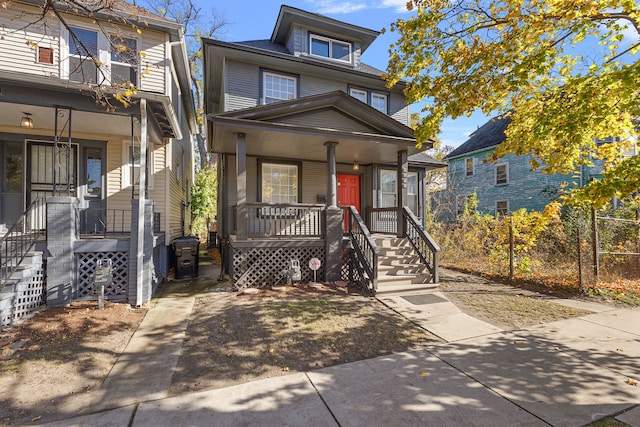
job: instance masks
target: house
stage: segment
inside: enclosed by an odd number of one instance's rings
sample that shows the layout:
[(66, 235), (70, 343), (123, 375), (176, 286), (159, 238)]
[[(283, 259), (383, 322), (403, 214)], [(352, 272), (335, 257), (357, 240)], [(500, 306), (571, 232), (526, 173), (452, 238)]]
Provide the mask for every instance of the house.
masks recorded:
[[(518, 156), (510, 153), (494, 162), (488, 161), (498, 145), (506, 139), (505, 130), (510, 122), (510, 117), (496, 117), (491, 119), (470, 135), (469, 139), (445, 157), (448, 162), (446, 189), (434, 195), (435, 210), (439, 220), (451, 221), (464, 212), (467, 202), (473, 194), (477, 200), (477, 211), (484, 214), (501, 215), (524, 208), (530, 211), (542, 211), (547, 204), (557, 198), (562, 187), (573, 188), (581, 186), (593, 178), (598, 179), (602, 169), (602, 161), (594, 161), (594, 167), (582, 167), (579, 174), (573, 176), (557, 173), (550, 175), (531, 168), (532, 154)], [(603, 140), (596, 143), (605, 143), (610, 140)]]
[[(58, 4), (59, 16), (43, 12), (40, 0), (17, 0), (0, 10), (0, 35), (3, 60), (0, 64), (0, 177), (0, 238), (0, 317), (4, 325), (24, 309), (15, 305), (25, 300), (23, 287), (30, 286), (30, 306), (46, 301), (51, 306), (64, 305), (75, 299), (97, 298), (97, 291), (93, 278), (98, 260), (110, 259), (113, 282), (106, 287), (106, 298), (138, 305), (150, 300), (152, 288), (168, 274), (168, 249), (173, 240), (190, 232), (189, 194), (192, 183), (192, 136), (197, 128), (182, 26), (120, 0), (110, 3), (107, 9), (102, 2), (87, 3), (87, 10), (65, 8), (64, 3)], [(116, 99), (126, 91), (132, 96), (128, 107)], [(130, 81), (138, 90), (131, 90)]]
[(225, 268), (238, 287), (272, 285), (281, 280), (292, 258), (301, 261), (304, 281), (312, 277), (306, 262), (314, 257), (321, 261), (318, 279), (330, 281), (351, 279), (355, 269), (370, 288), (376, 284), (375, 259), (378, 249), (370, 233), (386, 232), (404, 237), (410, 232), (428, 262), (432, 281), (437, 281), (434, 259), (436, 245), (428, 239), (421, 222), (424, 210), (424, 175), (426, 170), (442, 165), (420, 151), (432, 147), (431, 141), (418, 150), (410, 122), (410, 112), (403, 93), (404, 83), (387, 89), (381, 71), (362, 62), (361, 58), (379, 32), (285, 5), (280, 8), (270, 39), (239, 42), (203, 40), (205, 96), (208, 140), (219, 164), (218, 234), (222, 239)]

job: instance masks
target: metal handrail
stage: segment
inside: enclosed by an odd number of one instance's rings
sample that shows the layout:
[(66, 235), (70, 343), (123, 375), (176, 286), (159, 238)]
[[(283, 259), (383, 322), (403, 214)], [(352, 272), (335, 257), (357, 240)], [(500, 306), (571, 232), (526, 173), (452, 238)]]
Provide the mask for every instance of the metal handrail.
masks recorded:
[(362, 268), (371, 281), (371, 292), (376, 293), (378, 286), (377, 276), (378, 266), (378, 256), (379, 250), (365, 223), (354, 206), (347, 206), (343, 208), (347, 214), (347, 233), (353, 246), (354, 252)]
[(438, 253), (440, 249), (438, 245), (424, 228), (417, 218), (407, 206), (404, 206), (402, 210), (405, 224), (405, 235), (411, 243), (425, 265), (432, 275), (432, 279), (433, 283), (438, 283), (439, 278), (438, 267)]
[(19, 218), (16, 222), (0, 240), (0, 290), (8, 282), (10, 278), (38, 238), (42, 236), (46, 233), (46, 204), (44, 199), (40, 198), (35, 200)]

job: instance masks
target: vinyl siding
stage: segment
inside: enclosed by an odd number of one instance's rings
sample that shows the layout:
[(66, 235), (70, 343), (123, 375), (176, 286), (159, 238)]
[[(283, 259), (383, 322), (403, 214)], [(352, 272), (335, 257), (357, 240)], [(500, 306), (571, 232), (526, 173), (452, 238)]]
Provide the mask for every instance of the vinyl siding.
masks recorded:
[(330, 79), (321, 76), (309, 75), (302, 75), (300, 78), (300, 96), (303, 97), (322, 94), (339, 90), (347, 93), (347, 82)]
[(224, 111), (231, 111), (258, 106), (260, 87), (260, 74), (259, 67), (255, 65), (241, 62), (226, 60), (225, 80), (224, 84), (226, 89)]
[(165, 89), (166, 73), (168, 72), (170, 64), (169, 54), (165, 48), (165, 35), (161, 33), (147, 30), (142, 30), (142, 36), (141, 49), (145, 54), (141, 61), (141, 82), (140, 84), (141, 90), (158, 93), (166, 93)]
[[(4, 9), (0, 17), (0, 52), (2, 52), (2, 61), (0, 61), (0, 71), (7, 71), (44, 76), (59, 77), (59, 69), (58, 65), (60, 56), (59, 37), (59, 26), (54, 22), (50, 22), (46, 29), (42, 26), (33, 24), (34, 15), (20, 13), (22, 9), (19, 5), (12, 5), (9, 10)], [(27, 41), (43, 47), (52, 48), (54, 53), (54, 63), (50, 65), (37, 63), (37, 47), (27, 45)], [(28, 10), (33, 11), (33, 9), (23, 9)]]
[(404, 95), (400, 93), (393, 92), (390, 94), (389, 107), (389, 115), (394, 119), (406, 125), (406, 126), (410, 126), (410, 111), (409, 107), (406, 103)]
[(274, 120), (274, 122), (286, 124), (337, 130), (352, 132), (371, 133), (375, 133), (376, 131), (363, 124), (354, 121), (338, 111), (328, 109), (322, 112), (316, 111), (309, 113), (286, 117), (286, 119)]

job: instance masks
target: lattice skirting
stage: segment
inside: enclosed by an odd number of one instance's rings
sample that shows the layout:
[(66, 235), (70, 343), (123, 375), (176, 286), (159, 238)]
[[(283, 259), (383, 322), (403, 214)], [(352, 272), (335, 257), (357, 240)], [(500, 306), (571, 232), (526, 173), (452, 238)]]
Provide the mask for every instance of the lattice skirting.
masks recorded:
[(277, 284), (284, 284), (286, 280), (282, 275), (282, 271), (288, 268), (290, 259), (297, 259), (300, 263), (303, 283), (313, 281), (313, 271), (308, 268), (308, 263), (311, 258), (318, 258), (322, 263), (320, 268), (317, 272), (317, 281), (324, 280), (324, 267), (325, 261), (324, 248), (318, 247), (271, 247), (249, 248), (232, 248), (233, 256), (233, 280), (236, 288), (273, 286)]
[(86, 252), (86, 253), (76, 253), (76, 262), (78, 274), (77, 287), (74, 298), (82, 300), (98, 300), (98, 290), (93, 282), (93, 278), (95, 271), (96, 261), (99, 259), (106, 259), (108, 258), (112, 260), (112, 271), (113, 281), (111, 285), (105, 288), (105, 299), (115, 302), (127, 302), (128, 276), (128, 252)]
[(45, 268), (41, 264), (39, 267), (32, 270), (32, 274), (24, 278), (17, 284), (14, 294), (0, 300), (0, 326), (6, 326), (29, 315), (45, 303)]

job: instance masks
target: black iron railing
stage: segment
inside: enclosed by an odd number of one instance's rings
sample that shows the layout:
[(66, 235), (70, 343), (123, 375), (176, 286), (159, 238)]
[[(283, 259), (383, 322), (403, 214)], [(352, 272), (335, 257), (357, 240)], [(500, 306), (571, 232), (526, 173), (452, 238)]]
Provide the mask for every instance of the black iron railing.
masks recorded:
[(44, 199), (36, 199), (20, 217), (16, 222), (0, 240), (0, 289), (7, 283), (18, 266), (37, 240), (46, 235), (46, 204)]
[(369, 291), (375, 293), (377, 289), (378, 249), (365, 223), (354, 206), (342, 207), (345, 213), (346, 227), (346, 232), (350, 239), (357, 262), (356, 264), (358, 268), (362, 269), (362, 273), (370, 280)]

